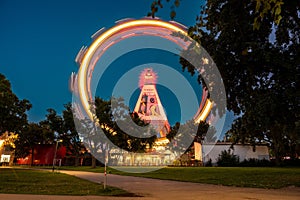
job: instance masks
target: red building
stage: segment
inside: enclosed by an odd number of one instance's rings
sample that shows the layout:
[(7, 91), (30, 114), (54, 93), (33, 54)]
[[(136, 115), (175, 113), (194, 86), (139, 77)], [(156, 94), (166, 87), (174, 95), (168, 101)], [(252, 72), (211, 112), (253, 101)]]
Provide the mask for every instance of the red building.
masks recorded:
[[(34, 146), (34, 151), (32, 155), (32, 151), (27, 157), (23, 158), (18, 158), (17, 160), (17, 164), (24, 165), (30, 165), (31, 163), (31, 161), (33, 161), (32, 165), (52, 165), (54, 157), (56, 145), (54, 144), (40, 144)], [(66, 147), (62, 146), (61, 146), (57, 149), (56, 158), (56, 165), (57, 165), (64, 160), (63, 159), (66, 157)], [(33, 154), (33, 159), (32, 157)]]

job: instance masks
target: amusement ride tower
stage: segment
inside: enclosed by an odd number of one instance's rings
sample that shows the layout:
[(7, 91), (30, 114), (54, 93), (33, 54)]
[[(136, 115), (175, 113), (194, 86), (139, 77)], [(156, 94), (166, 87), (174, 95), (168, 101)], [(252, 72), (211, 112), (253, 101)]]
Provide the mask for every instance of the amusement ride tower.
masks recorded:
[[(224, 117), (220, 121), (219, 116), (214, 120), (209, 116), (213, 107), (223, 109), (226, 105), (226, 92), (220, 74), (212, 60), (206, 52), (199, 44), (194, 42), (188, 35), (186, 27), (174, 21), (168, 22), (159, 19), (143, 18), (138, 20), (130, 19), (121, 20), (113, 27), (107, 30), (101, 29), (92, 36), (93, 40), (89, 47), (82, 47), (75, 59), (80, 67), (77, 74), (72, 73), (70, 80), (70, 88), (73, 94), (72, 108), (74, 117), (80, 119), (75, 122), (76, 129), (82, 130), (80, 134), (84, 144), (93, 152), (98, 152), (98, 146), (95, 146), (94, 140), (101, 138), (101, 143), (113, 154), (110, 158), (114, 156), (118, 159), (122, 157), (116, 165), (118, 166), (127, 165), (137, 165), (141, 163), (147, 165), (159, 166), (171, 163), (186, 151), (193, 141), (192, 137), (183, 131), (184, 125), (183, 123), (176, 136), (169, 140), (166, 136), (170, 131), (170, 126), (158, 94), (156, 86), (157, 75), (150, 67), (143, 70), (140, 76), (140, 93), (134, 111), (144, 122), (149, 123), (156, 132), (157, 138), (154, 145), (146, 153), (134, 152), (128, 152), (115, 145), (105, 135), (100, 127), (99, 132), (91, 131), (87, 128), (85, 123), (87, 118), (89, 124), (99, 125), (99, 121), (92, 111), (95, 105), (93, 103), (96, 90), (102, 76), (106, 75), (106, 71), (112, 62), (122, 55), (137, 49), (145, 49), (149, 48), (148, 41), (141, 43), (130, 39), (138, 39), (142, 36), (146, 39), (151, 37), (162, 38), (174, 44), (165, 46), (166, 43), (156, 42), (150, 45), (152, 49), (162, 49), (182, 57), (192, 64), (200, 74), (207, 74), (210, 76), (202, 76), (208, 87), (212, 82), (215, 87), (209, 88), (203, 88), (202, 99), (198, 110), (193, 118), (195, 128), (202, 121), (214, 121), (213, 126), (219, 120), (222, 130), (224, 122)], [(131, 43), (124, 48), (119, 48), (116, 46), (120, 41), (127, 40)], [(103, 163), (107, 163), (106, 158), (95, 153), (93, 156)], [(181, 52), (191, 49), (191, 53), (182, 55)], [(203, 63), (195, 62), (203, 60)], [(214, 77), (211, 81), (208, 77)], [(117, 53), (113, 50), (118, 48)], [(193, 49), (189, 47), (193, 44)]]
[(145, 68), (141, 73), (139, 81), (139, 84), (141, 91), (134, 110), (144, 122), (151, 124), (157, 132), (157, 139), (164, 139), (170, 130), (170, 126), (167, 117), (165, 113), (157, 91), (156, 86), (156, 82), (157, 76), (155, 72), (150, 68)]

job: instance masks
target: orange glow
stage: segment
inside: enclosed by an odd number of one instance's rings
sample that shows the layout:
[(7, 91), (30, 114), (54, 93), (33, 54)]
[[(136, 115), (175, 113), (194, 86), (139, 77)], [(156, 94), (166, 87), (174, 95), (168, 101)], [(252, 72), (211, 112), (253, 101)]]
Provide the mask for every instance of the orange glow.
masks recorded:
[(4, 142), (4, 140), (0, 140), (0, 149), (1, 149)]
[(209, 114), (212, 108), (213, 104), (209, 99), (207, 99), (203, 108), (201, 112), (198, 116), (195, 117), (195, 123), (200, 123), (201, 121), (205, 121), (205, 120)]

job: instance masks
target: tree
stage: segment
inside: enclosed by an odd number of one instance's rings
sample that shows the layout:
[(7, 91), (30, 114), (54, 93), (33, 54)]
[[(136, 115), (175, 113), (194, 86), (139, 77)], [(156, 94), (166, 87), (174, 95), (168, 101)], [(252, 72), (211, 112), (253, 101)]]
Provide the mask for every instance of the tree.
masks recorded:
[[(300, 72), (299, 46), (300, 38), (299, 1), (266, 0), (262, 1), (258, 0), (254, 1), (248, 0), (244, 1), (234, 0), (208, 0), (197, 19), (195, 26), (189, 28), (189, 35), (206, 49), (217, 65), (223, 79), (227, 96), (227, 109), (234, 112), (238, 117), (229, 133), (234, 138), (234, 142), (249, 142), (254, 145), (261, 142), (268, 142), (275, 155), (277, 162), (285, 155), (296, 155), (295, 149), (299, 149), (300, 140), (299, 129), (300, 117), (299, 108), (300, 100), (299, 96)], [(182, 59), (180, 61), (183, 67), (193, 74), (195, 70), (189, 63)]]
[(18, 136), (18, 137), (15, 143), (16, 145), (16, 157), (23, 158), (27, 156), (31, 153), (31, 165), (34, 164), (34, 149), (37, 144), (52, 144), (54, 140), (54, 136), (52, 131), (47, 127), (42, 124), (38, 123), (30, 123), (24, 127)]
[(275, 24), (279, 25), (280, 22), (282, 18), (281, 13), (281, 9), (283, 4), (284, 4), (283, 0), (256, 0), (256, 6), (255, 10), (258, 14), (254, 20), (254, 29), (259, 29), (260, 25), (260, 21), (262, 21), (265, 17), (265, 15), (269, 15), (273, 16), (273, 21), (274, 19)]
[[(202, 121), (198, 124), (195, 124), (193, 120), (191, 120), (181, 125), (178, 121), (173, 127), (172, 126), (169, 133), (167, 137), (170, 141), (172, 144), (172, 140), (176, 137), (176, 143), (182, 143), (182, 145), (179, 145), (180, 146), (184, 149), (185, 149), (184, 153), (191, 151), (192, 147), (194, 146), (194, 142), (204, 143), (203, 142), (206, 137), (206, 142), (215, 142), (216, 140), (215, 133), (217, 132), (213, 129), (209, 131), (209, 125), (206, 121)], [(178, 144), (176, 146), (178, 149)], [(193, 137), (192, 141), (191, 137)], [(186, 143), (185, 141), (181, 140), (186, 140)], [(179, 136), (182, 135), (182, 137)]]
[(257, 94), (255, 105), (252, 109), (245, 112), (244, 115), (236, 120), (233, 125), (232, 130), (229, 131), (229, 135), (234, 137), (233, 142), (238, 142), (240, 141), (252, 144), (254, 146), (258, 143), (269, 143), (273, 153), (273, 155), (276, 159), (276, 163), (279, 164), (282, 157), (285, 156), (289, 156), (295, 159), (300, 152), (296, 150), (299, 146), (299, 119), (297, 122), (297, 117), (293, 111), (296, 108), (286, 100), (287, 97), (282, 93), (277, 93), (273, 89), (269, 89)]
[(217, 165), (221, 167), (231, 167), (238, 166), (239, 164), (239, 158), (238, 156), (233, 154), (232, 152), (231, 154), (230, 148), (227, 152), (227, 150), (222, 151), (219, 155), (217, 159)]
[(9, 132), (19, 133), (24, 127), (28, 122), (27, 120), (27, 116), (26, 111), (28, 111), (32, 106), (29, 101), (25, 99), (21, 100), (12, 92), (11, 86), (10, 82), (6, 79), (4, 75), (0, 74), (0, 111), (1, 109), (0, 116), (0, 135), (8, 131)]
[[(95, 163), (95, 157), (103, 163), (106, 158), (106, 153), (108, 153), (108, 160), (111, 165), (115, 160), (110, 159), (111, 149), (117, 150), (113, 145), (128, 152), (145, 152), (147, 148), (151, 148), (156, 138), (150, 128), (148, 132), (139, 132), (139, 129), (135, 130), (135, 128), (131, 126), (133, 121), (137, 126), (144, 126), (148, 125), (141, 120), (136, 114), (130, 113), (128, 107), (125, 106), (122, 98), (113, 98), (109, 100), (104, 100), (98, 97), (96, 97), (94, 102), (89, 104), (94, 117), (93, 119), (86, 118), (82, 119), (75, 119), (76, 123), (76, 128), (83, 140), (83, 143), (93, 156), (93, 163)], [(134, 131), (134, 135), (145, 136), (152, 135), (151, 137), (139, 138), (132, 135)], [(115, 158), (121, 154), (115, 153)]]
[(17, 140), (18, 136), (18, 134), (6, 132), (0, 136), (0, 140), (3, 140), (3, 143), (0, 143), (0, 151), (4, 146), (8, 146), (11, 149), (15, 149), (16, 145), (15, 147), (15, 141)]
[(87, 150), (89, 150), (92, 156), (92, 168), (96, 168), (96, 158), (101, 161), (104, 161), (105, 157), (106, 148), (106, 144), (105, 139), (102, 134), (99, 134), (99, 127), (95, 125), (94, 121), (89, 120), (91, 119), (86, 118), (84, 119), (74, 119), (79, 121), (76, 122), (77, 125), (76, 128), (78, 132), (83, 139), (83, 143)]
[(15, 142), (17, 140), (18, 136), (19, 135), (11, 132), (5, 132), (4, 134), (0, 135), (0, 153), (3, 154), (3, 150), (6, 151), (10, 151), (10, 159), (9, 164), (10, 166), (13, 162), (15, 155), (14, 156), (14, 151), (16, 147)]
[(63, 143), (72, 154), (75, 155), (75, 166), (78, 166), (79, 164), (79, 159), (81, 152), (82, 147), (83, 149), (83, 145), (79, 137), (79, 135), (76, 129), (75, 124), (72, 107), (71, 103), (69, 103), (64, 105), (65, 109), (63, 112), (63, 134), (59, 136), (63, 141)]
[[(297, 13), (299, 6), (293, 2), (283, 5), (281, 14), (282, 18), (279, 25), (274, 24), (271, 16), (266, 14), (261, 21), (261, 27), (257, 30), (253, 28), (253, 22), (256, 16), (254, 3), (250, 1), (246, 2), (234, 1), (208, 1), (205, 11), (206, 16), (199, 19), (199, 23), (192, 30), (196, 30), (203, 34), (201, 38), (201, 43), (212, 56), (218, 67), (224, 79), (227, 95), (228, 109), (234, 111), (236, 115), (241, 115), (233, 124), (231, 134), (235, 136), (235, 142), (248, 142), (254, 145), (261, 142), (269, 142), (271, 149), (275, 152), (275, 156), (278, 164), (281, 157), (287, 154), (296, 154), (293, 150), (299, 141), (299, 134), (296, 133), (296, 124), (299, 120), (299, 93), (297, 89), (299, 86), (299, 77), (300, 63), (295, 54), (299, 52), (299, 34), (299, 17)], [(269, 39), (271, 32), (275, 30), (276, 40), (272, 41)], [(203, 31), (204, 26), (210, 32), (208, 33)], [(290, 20), (288, 25), (287, 23), (288, 18)], [(291, 35), (286, 31), (290, 31)]]
[(79, 138), (79, 136), (75, 126), (74, 121), (72, 109), (72, 105), (69, 103), (64, 105), (65, 109), (63, 112), (62, 117), (58, 115), (56, 111), (53, 109), (48, 109), (48, 115), (47, 113), (46, 118), (47, 119), (42, 122), (41, 123), (47, 126), (51, 129), (53, 133), (56, 133), (55, 137), (62, 140), (62, 143), (73, 156), (75, 156), (75, 166), (79, 166), (79, 159), (81, 151), (81, 149), (83, 146)]
[[(163, 8), (163, 0), (154, 0), (151, 5), (151, 12), (148, 12), (147, 16), (150, 16), (155, 17), (156, 12), (158, 12), (159, 8)], [(175, 8), (179, 7), (180, 5), (180, 0), (175, 0), (171, 1), (172, 5), (171, 7), (170, 18), (173, 19), (175, 18), (176, 14)], [(170, 2), (170, 0), (165, 0), (168, 2)]]
[[(139, 138), (132, 136), (137, 134), (132, 134), (130, 135), (126, 132), (136, 131), (140, 130), (136, 130), (130, 126), (132, 120), (138, 125), (143, 127), (147, 125), (144, 121), (140, 120), (140, 119), (135, 113), (130, 113), (128, 108), (123, 102), (123, 98), (112, 98), (111, 100), (107, 101), (97, 97), (95, 100), (96, 111), (96, 115), (99, 121), (99, 124), (105, 134), (109, 139), (111, 141), (117, 146), (122, 149), (132, 152), (145, 152), (146, 148), (151, 148), (156, 139), (156, 135), (154, 135), (148, 132), (142, 132), (138, 134), (146, 136), (148, 134), (153, 136), (143, 138)], [(122, 124), (123, 129), (117, 123)], [(114, 108), (111, 106), (113, 101)], [(124, 126), (126, 130), (123, 130)]]
[(47, 110), (46, 119), (43, 121), (41, 123), (50, 128), (52, 132), (56, 134), (55, 136), (57, 140), (61, 134), (62, 136), (64, 132), (63, 123), (63, 118), (57, 114), (57, 113), (54, 109), (50, 108), (48, 109)]
[[(266, 16), (271, 15), (272, 19), (275, 23), (275, 24), (279, 25), (282, 18), (281, 13), (283, 3), (284, 5), (284, 0), (255, 0), (255, 12), (257, 15), (254, 20), (253, 27), (255, 29), (259, 29), (259, 28), (261, 24), (260, 23)], [(156, 13), (158, 12), (159, 8), (163, 8), (163, 0), (154, 0), (152, 3), (150, 8), (151, 12), (150, 13), (149, 11), (147, 16), (151, 16), (154, 18)], [(170, 14), (170, 18), (173, 19), (176, 17), (176, 13), (175, 8), (179, 7), (180, 5), (181, 0), (177, 0), (169, 1), (171, 0), (167, 0), (165, 1), (169, 3), (171, 2), (172, 4)]]

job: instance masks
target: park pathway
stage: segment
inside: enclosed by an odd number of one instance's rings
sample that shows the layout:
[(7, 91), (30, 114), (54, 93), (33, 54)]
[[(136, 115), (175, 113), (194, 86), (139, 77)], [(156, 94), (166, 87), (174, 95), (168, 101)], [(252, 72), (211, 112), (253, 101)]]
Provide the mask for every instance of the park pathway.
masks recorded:
[[(151, 199), (156, 200), (160, 199), (167, 200), (207, 200), (246, 200), (285, 200), (300, 199), (300, 188), (292, 187), (280, 189), (268, 189), (246, 188), (232, 187), (216, 185), (205, 184), (185, 182), (174, 181), (154, 179), (108, 174), (107, 181), (107, 185), (118, 187), (139, 195), (144, 196), (144, 198), (135, 197), (131, 197), (131, 199)], [(66, 171), (62, 170), (61, 173), (65, 173), (71, 175), (99, 183), (104, 181), (104, 175), (101, 173), (97, 173), (77, 171)]]
[[(36, 195), (14, 194), (0, 194), (0, 200), (133, 200), (190, 200), (296, 200), (300, 199), (300, 187), (292, 187), (280, 189), (268, 189), (246, 188), (231, 187), (225, 186), (195, 183), (163, 180), (137, 177), (123, 176), (109, 174), (107, 179), (108, 185), (118, 187), (139, 195), (144, 197), (120, 197), (98, 196), (69, 196), (47, 195)], [(103, 173), (98, 173), (78, 171), (69, 171), (61, 170), (60, 172), (98, 183), (103, 182), (104, 178)]]

